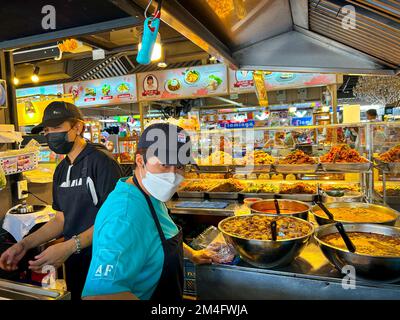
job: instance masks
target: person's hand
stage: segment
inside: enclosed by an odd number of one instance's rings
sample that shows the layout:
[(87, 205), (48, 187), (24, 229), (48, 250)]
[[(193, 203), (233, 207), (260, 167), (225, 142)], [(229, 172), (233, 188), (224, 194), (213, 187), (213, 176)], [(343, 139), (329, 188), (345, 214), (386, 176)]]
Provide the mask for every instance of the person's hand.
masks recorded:
[(212, 252), (206, 249), (201, 249), (203, 250), (194, 250), (191, 252), (191, 256), (188, 258), (195, 264), (211, 264), (213, 260), (212, 259)]
[(29, 269), (35, 272), (42, 273), (43, 267), (47, 265), (50, 265), (57, 269), (68, 259), (70, 255), (72, 255), (74, 251), (74, 247), (70, 241), (59, 243), (49, 247), (40, 254), (34, 257), (36, 259), (33, 261), (29, 261)]
[(0, 268), (6, 271), (13, 271), (17, 270), (18, 266), (18, 264), (20, 261), (25, 255), (27, 251), (26, 247), (20, 242), (15, 244), (8, 249), (4, 252), (3, 253), (0, 258)]

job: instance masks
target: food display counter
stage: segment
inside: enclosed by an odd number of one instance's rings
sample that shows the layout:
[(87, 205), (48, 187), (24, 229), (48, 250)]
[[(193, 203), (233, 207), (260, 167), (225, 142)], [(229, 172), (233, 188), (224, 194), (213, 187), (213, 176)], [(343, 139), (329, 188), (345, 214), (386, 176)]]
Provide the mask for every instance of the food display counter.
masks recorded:
[(322, 299), (337, 300), (396, 299), (400, 299), (400, 283), (392, 284), (364, 280), (356, 278), (354, 289), (349, 288), (349, 284), (343, 280), (344, 275), (332, 266), (315, 243), (310, 243), (293, 263), (288, 266), (276, 269), (265, 269), (257, 268), (241, 261), (236, 265), (225, 265), (217, 264), (196, 266), (196, 275), (197, 298), (201, 300), (211, 300), (215, 299), (222, 300), (229, 299), (236, 300), (293, 299), (318, 300)]
[[(362, 221), (346, 222), (344, 217), (345, 229), (360, 249), (364, 240), (357, 239), (357, 230), (376, 230), (379, 240), (372, 243), (368, 250), (386, 239), (384, 235), (397, 235), (399, 224), (398, 213), (386, 206), (391, 196), (395, 197), (400, 187), (398, 173), (386, 168), (397, 168), (397, 164), (389, 166), (387, 160), (397, 161), (398, 149), (393, 141), (400, 138), (399, 123), (371, 123), (363, 124), (274, 128), (255, 128), (252, 133), (256, 145), (249, 144), (247, 129), (237, 130), (225, 135), (225, 142), (221, 149), (208, 154), (210, 148), (204, 147), (203, 143), (220, 141), (211, 135), (221, 134), (221, 131), (202, 132), (193, 139), (199, 141), (199, 153), (196, 158), (201, 172), (186, 172), (186, 180), (181, 186), (175, 198), (168, 203), (171, 214), (182, 219), (196, 221), (197, 217), (207, 217), (224, 235), (225, 241), (233, 246), (241, 258), (238, 263), (196, 266), (197, 299), (308, 299), (400, 299), (400, 258), (388, 258), (388, 265), (394, 268), (397, 279), (392, 283), (364, 278), (357, 270), (355, 290), (346, 288), (346, 274), (341, 272), (339, 266), (343, 259), (339, 251), (329, 256), (324, 246), (314, 238), (328, 219), (322, 219), (311, 213), (302, 217), (312, 223), (315, 229), (302, 245), (298, 245), (299, 255), (288, 264), (275, 267), (257, 266), (256, 262), (250, 263), (245, 259), (260, 259), (260, 251), (267, 256), (280, 248), (285, 252), (284, 245), (256, 244), (257, 240), (227, 240), (233, 235), (221, 228), (221, 224), (234, 217), (243, 217), (256, 211), (243, 204), (244, 199), (249, 198), (298, 200), (305, 202), (312, 207), (310, 212), (317, 210), (314, 205), (322, 200), (334, 213), (337, 206), (340, 213), (370, 216), (387, 214), (393, 216), (386, 226), (375, 229), (379, 219), (373, 219), (368, 225)], [(284, 131), (286, 136), (306, 134), (311, 140), (306, 147), (282, 141), (283, 146), (270, 147), (265, 141), (266, 137), (274, 138), (277, 131)], [(357, 250), (354, 260), (349, 264), (360, 268), (356, 262), (364, 261)], [(261, 234), (275, 234), (267, 225)], [(242, 154), (232, 151), (242, 149)], [(243, 231), (249, 235), (249, 228)], [(230, 134), (231, 142), (226, 138)], [(264, 257), (264, 263), (270, 259)], [(366, 227), (359, 227), (363, 222)], [(367, 273), (375, 272), (367, 269)]]

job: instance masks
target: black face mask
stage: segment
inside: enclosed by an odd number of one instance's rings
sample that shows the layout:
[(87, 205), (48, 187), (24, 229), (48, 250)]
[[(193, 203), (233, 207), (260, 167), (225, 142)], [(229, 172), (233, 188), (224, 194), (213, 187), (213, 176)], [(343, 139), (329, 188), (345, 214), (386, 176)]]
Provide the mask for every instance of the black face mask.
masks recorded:
[(68, 134), (69, 130), (64, 132), (60, 132), (50, 133), (46, 134), (46, 139), (50, 149), (51, 150), (57, 154), (67, 154), (72, 150), (74, 143), (74, 141), (70, 142), (69, 140), (68, 142)]

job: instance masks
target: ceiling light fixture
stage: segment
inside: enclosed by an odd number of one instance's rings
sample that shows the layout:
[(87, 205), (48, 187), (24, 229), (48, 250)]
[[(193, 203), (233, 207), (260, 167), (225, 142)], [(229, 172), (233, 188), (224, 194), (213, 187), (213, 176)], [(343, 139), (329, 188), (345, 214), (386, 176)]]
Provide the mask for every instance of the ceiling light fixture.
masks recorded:
[(38, 75), (39, 75), (40, 68), (38, 67), (40, 66), (35, 66), (33, 73), (31, 77), (31, 81), (35, 83), (39, 82), (39, 80), (40, 80)]

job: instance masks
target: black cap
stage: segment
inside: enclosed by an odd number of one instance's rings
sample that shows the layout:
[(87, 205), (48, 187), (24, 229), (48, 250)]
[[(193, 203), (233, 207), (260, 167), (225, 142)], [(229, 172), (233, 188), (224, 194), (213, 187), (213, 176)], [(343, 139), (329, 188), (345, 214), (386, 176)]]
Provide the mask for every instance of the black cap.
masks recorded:
[(192, 146), (189, 134), (181, 127), (167, 123), (158, 123), (148, 126), (143, 132), (138, 143), (138, 149), (146, 150), (146, 159), (150, 158), (151, 156), (155, 156), (159, 159), (161, 163), (168, 165), (193, 165), (197, 168), (197, 165), (192, 155)]
[(42, 121), (39, 125), (35, 126), (31, 131), (32, 134), (36, 134), (41, 132), (46, 127), (54, 127), (59, 125), (68, 120), (83, 120), (83, 116), (80, 110), (74, 105), (70, 103), (62, 101), (53, 101), (45, 109)]

